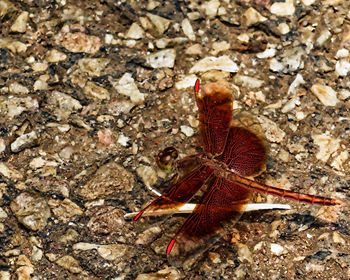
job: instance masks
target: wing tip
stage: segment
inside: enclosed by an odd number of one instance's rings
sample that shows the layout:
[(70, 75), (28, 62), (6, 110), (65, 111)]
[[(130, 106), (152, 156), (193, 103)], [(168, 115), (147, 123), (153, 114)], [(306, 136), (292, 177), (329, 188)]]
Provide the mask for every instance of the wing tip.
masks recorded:
[(167, 254), (168, 255), (169, 255), (174, 245), (175, 241), (175, 239), (172, 239), (169, 244), (167, 248), (167, 252), (166, 250)]
[(144, 210), (143, 210), (139, 212), (135, 217), (133, 221), (137, 221), (142, 215), (144, 212)]
[(194, 90), (194, 91), (196, 95), (199, 91), (200, 80), (198, 78), (195, 83)]

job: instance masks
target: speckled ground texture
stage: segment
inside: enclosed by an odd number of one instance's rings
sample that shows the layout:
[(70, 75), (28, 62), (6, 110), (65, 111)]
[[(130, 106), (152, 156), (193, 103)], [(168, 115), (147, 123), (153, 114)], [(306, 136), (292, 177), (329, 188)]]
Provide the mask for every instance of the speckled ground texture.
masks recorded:
[(138, 211), (156, 196), (146, 186), (165, 191), (160, 185), (171, 178), (157, 169), (154, 158), (166, 146), (175, 146), (183, 157), (199, 150), (197, 110), (192, 89), (196, 77), (203, 82), (218, 81), (227, 85), (234, 97), (235, 119), (259, 128), (270, 150), (266, 170), (256, 179), (271, 185), (302, 192), (336, 198), (348, 203), (350, 195), (350, 2), (346, 0), (304, 0), (118, 1), (25, 0), (21, 1), (0, 0), (0, 279), (279, 279), (350, 279), (350, 215), (348, 206), (324, 207), (299, 203), (262, 195), (253, 196), (256, 202), (287, 203), (292, 207), (287, 211), (261, 211), (247, 213), (196, 261), (188, 260), (176, 268), (167, 260), (165, 248), (187, 215), (145, 217), (136, 223), (124, 218), (124, 214)]

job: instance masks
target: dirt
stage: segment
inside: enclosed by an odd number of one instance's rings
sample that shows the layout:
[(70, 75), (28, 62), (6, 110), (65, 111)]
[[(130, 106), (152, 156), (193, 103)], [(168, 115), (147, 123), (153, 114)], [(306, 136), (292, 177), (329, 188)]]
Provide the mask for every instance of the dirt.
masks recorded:
[[(173, 174), (165, 174), (156, 167), (155, 156), (163, 149), (170, 146), (177, 148), (181, 157), (201, 151), (196, 105), (191, 81), (197, 77), (204, 84), (210, 81), (224, 82), (233, 93), (235, 118), (250, 126), (258, 126), (269, 148), (266, 170), (255, 179), (270, 185), (349, 202), (350, 170), (349, 152), (350, 148), (350, 2), (345, 0), (233, 1), (11, 1), (0, 0), (0, 199), (0, 279), (345, 279), (350, 279), (350, 215), (348, 205), (330, 207), (305, 204), (258, 194), (254, 195), (254, 202), (288, 203), (292, 210), (259, 211), (246, 213), (197, 259), (176, 266), (166, 257), (166, 247), (185, 219), (186, 215), (146, 217), (135, 223), (123, 216), (127, 213), (137, 212), (155, 197), (148, 187), (163, 191)], [(232, 69), (191, 70), (200, 60), (209, 56), (224, 57)], [(188, 18), (193, 31), (183, 26)], [(152, 56), (165, 49), (171, 49), (169, 53)], [(152, 14), (162, 17), (152, 23)], [(139, 29), (129, 30), (133, 23), (137, 23)]]

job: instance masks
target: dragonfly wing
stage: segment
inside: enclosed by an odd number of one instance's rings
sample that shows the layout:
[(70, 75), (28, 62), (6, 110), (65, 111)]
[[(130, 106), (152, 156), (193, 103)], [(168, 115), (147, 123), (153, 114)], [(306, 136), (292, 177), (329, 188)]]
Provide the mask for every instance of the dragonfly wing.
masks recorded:
[(221, 154), (224, 148), (227, 137), (229, 131), (232, 114), (232, 94), (227, 88), (217, 83), (211, 83), (202, 87), (202, 89), (199, 93), (199, 88), (196, 83), (195, 89), (197, 105), (199, 110), (199, 116), (201, 136), (205, 152), (212, 155), (217, 155)]
[(222, 161), (226, 163), (229, 168), (234, 172), (242, 176), (248, 176), (253, 175), (260, 171), (266, 162), (266, 148), (263, 142), (257, 135), (246, 129), (241, 127), (236, 127), (232, 126), (230, 129), (223, 154), (222, 155)]
[(213, 175), (209, 183), (208, 189), (194, 210), (189, 216), (174, 238), (170, 242), (167, 250), (170, 260), (177, 262), (182, 262), (181, 258), (193, 257), (203, 253), (205, 250), (209, 249), (211, 244), (222, 230), (225, 223), (238, 220), (242, 214), (249, 200), (250, 195), (250, 191), (238, 185), (223, 178), (219, 177)]
[(137, 215), (134, 219), (135, 221), (139, 219), (143, 213), (150, 213), (155, 212), (160, 209), (164, 210), (167, 209), (175, 209), (180, 207), (189, 200), (193, 197), (193, 196), (209, 178), (213, 171), (212, 169), (204, 165), (200, 165), (191, 172), (184, 177), (173, 184), (168, 191), (161, 196), (156, 199), (152, 202)]

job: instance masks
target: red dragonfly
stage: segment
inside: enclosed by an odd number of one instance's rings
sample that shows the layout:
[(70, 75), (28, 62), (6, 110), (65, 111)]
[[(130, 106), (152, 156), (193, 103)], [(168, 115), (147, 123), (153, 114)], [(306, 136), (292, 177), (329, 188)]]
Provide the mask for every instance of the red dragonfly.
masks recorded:
[[(201, 88), (197, 79), (194, 89), (196, 101), (199, 111), (200, 130), (203, 144), (203, 153), (190, 156), (178, 162), (176, 166), (192, 167), (192, 170), (180, 179), (173, 182), (168, 191), (156, 199), (141, 211), (133, 220), (137, 221), (144, 213), (151, 214), (161, 210), (178, 209), (193, 197), (204, 184), (206, 189), (199, 202), (169, 244), (166, 251), (168, 255), (173, 251), (178, 255), (195, 249), (199, 244), (206, 245), (210, 237), (222, 230), (224, 224), (230, 221), (236, 221), (244, 211), (251, 195), (252, 191), (276, 196), (305, 203), (325, 205), (341, 205), (340, 201), (335, 199), (301, 193), (282, 189), (266, 185), (246, 177), (255, 175), (262, 169), (266, 161), (266, 149), (262, 140), (254, 133), (244, 128), (232, 125), (232, 95), (228, 89), (219, 83), (211, 83)], [(167, 148), (158, 155), (158, 164), (164, 168), (168, 168), (178, 155), (174, 148)]]

